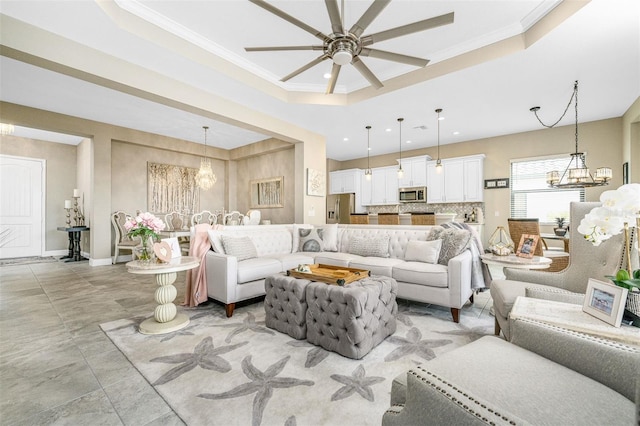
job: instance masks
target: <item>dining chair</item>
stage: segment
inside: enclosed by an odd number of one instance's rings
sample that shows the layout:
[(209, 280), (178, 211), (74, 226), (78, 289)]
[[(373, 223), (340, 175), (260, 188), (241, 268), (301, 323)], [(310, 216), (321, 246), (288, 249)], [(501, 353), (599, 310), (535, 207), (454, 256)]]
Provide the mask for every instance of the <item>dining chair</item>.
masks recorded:
[(141, 243), (140, 237), (136, 237), (132, 238), (128, 236), (124, 224), (133, 217), (132, 216), (122, 211), (117, 211), (111, 214), (111, 219), (115, 234), (114, 245), (114, 255), (111, 262), (116, 265), (120, 250), (129, 250), (133, 254), (133, 249)]
[(244, 215), (238, 211), (232, 211), (224, 215), (224, 224), (225, 226), (229, 226), (242, 225), (243, 221)]
[(411, 213), (411, 225), (435, 225), (436, 223), (435, 217), (435, 213)]
[(208, 223), (211, 225), (217, 224), (218, 220), (218, 215), (208, 210), (204, 210), (200, 212), (192, 215), (191, 222), (192, 226), (202, 223)]
[(183, 216), (179, 211), (173, 211), (165, 215), (165, 220), (166, 230), (173, 231), (182, 230), (184, 225)]
[(350, 216), (350, 223), (353, 224), (369, 224), (369, 215), (366, 213), (351, 213)]

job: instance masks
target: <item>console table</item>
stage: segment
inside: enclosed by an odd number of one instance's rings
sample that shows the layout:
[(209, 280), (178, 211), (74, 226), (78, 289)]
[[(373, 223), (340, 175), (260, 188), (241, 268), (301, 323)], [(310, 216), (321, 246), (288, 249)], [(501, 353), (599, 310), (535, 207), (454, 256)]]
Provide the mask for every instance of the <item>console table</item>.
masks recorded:
[(200, 263), (198, 258), (190, 256), (185, 256), (173, 259), (167, 263), (159, 263), (143, 264), (136, 260), (126, 263), (127, 271), (134, 274), (155, 275), (158, 286), (154, 294), (154, 298), (158, 305), (155, 309), (154, 316), (143, 321), (139, 327), (139, 331), (143, 334), (163, 334), (179, 330), (187, 326), (190, 321), (188, 317), (182, 313), (178, 314), (176, 306), (173, 302), (177, 295), (177, 290), (173, 285), (177, 276), (177, 272), (189, 270), (198, 267)]
[(615, 327), (584, 312), (581, 305), (565, 303), (555, 301), (523, 297), (519, 296), (516, 300), (509, 315), (509, 321), (517, 319), (527, 319), (542, 322), (566, 329), (616, 341), (627, 344), (640, 347), (640, 333), (637, 327), (625, 325)]
[(67, 232), (69, 237), (68, 255), (61, 258), (66, 262), (72, 262), (84, 260), (81, 254), (81, 232), (90, 230), (90, 228), (85, 226), (74, 226), (72, 227), (57, 227), (57, 230)]

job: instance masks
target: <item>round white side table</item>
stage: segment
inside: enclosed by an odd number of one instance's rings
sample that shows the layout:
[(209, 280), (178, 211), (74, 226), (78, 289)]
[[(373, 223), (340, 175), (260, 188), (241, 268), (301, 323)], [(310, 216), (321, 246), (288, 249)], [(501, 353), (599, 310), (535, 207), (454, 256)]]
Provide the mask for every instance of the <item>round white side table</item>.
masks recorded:
[(549, 268), (552, 261), (550, 258), (538, 256), (534, 256), (531, 258), (520, 257), (513, 254), (506, 256), (500, 256), (493, 254), (481, 254), (480, 257), (483, 263), (487, 264), (498, 265), (504, 267), (522, 269), (544, 269)]
[(139, 331), (143, 334), (162, 334), (176, 331), (185, 327), (190, 323), (189, 317), (182, 313), (178, 314), (176, 306), (173, 302), (177, 295), (177, 291), (173, 284), (176, 280), (177, 272), (189, 270), (198, 267), (200, 262), (196, 257), (188, 256), (173, 259), (168, 263), (161, 263), (141, 264), (136, 260), (126, 263), (127, 271), (134, 274), (155, 275), (158, 286), (153, 297), (158, 304), (154, 312), (154, 317), (144, 320), (139, 327)]

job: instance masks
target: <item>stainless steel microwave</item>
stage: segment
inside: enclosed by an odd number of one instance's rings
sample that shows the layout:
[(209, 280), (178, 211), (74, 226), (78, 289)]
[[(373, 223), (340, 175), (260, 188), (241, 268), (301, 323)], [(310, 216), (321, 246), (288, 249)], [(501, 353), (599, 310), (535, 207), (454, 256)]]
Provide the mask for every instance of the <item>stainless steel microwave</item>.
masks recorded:
[(399, 202), (403, 203), (420, 202), (426, 202), (426, 195), (427, 187), (414, 187), (410, 188), (399, 188)]

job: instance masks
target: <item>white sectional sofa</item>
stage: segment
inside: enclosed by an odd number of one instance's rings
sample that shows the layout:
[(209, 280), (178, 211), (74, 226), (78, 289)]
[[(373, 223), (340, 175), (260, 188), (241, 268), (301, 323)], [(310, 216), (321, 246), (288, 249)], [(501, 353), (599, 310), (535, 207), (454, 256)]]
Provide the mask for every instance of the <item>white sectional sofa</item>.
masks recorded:
[[(472, 235), (467, 231), (456, 229), (445, 230), (439, 226), (325, 225), (314, 227), (310, 225), (264, 225), (254, 226), (228, 227), (222, 230), (208, 231), (212, 249), (206, 255), (206, 278), (209, 297), (225, 304), (227, 316), (231, 317), (237, 302), (265, 295), (264, 281), (267, 276), (284, 272), (301, 264), (318, 263), (367, 269), (374, 275), (392, 276), (398, 283), (398, 297), (405, 299), (449, 307), (455, 322), (459, 322), (459, 311), (468, 300), (474, 301), (471, 283), (473, 254), (470, 247)], [(433, 233), (444, 232), (445, 239), (456, 240), (453, 247), (449, 244), (433, 257), (433, 249), (439, 245)], [(301, 251), (313, 249), (320, 251)], [(445, 264), (438, 264), (438, 259)]]

